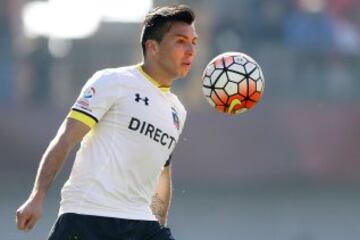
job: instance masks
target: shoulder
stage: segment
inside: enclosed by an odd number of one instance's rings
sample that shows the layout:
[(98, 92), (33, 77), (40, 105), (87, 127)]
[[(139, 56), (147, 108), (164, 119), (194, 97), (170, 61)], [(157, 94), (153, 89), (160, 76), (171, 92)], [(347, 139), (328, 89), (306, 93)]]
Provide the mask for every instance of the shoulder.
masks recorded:
[(136, 66), (125, 66), (127, 67), (112, 68), (108, 68), (99, 70), (94, 73), (87, 82), (85, 86), (91, 86), (95, 85), (101, 87), (106, 87), (111, 88), (123, 86), (130, 84), (134, 82), (134, 78), (136, 78)]
[(135, 74), (136, 66), (126, 66), (124, 67), (112, 68), (108, 68), (100, 70), (94, 73), (93, 78), (97, 79), (101, 79), (105, 81), (124, 81), (128, 79), (136, 77), (135, 76)]

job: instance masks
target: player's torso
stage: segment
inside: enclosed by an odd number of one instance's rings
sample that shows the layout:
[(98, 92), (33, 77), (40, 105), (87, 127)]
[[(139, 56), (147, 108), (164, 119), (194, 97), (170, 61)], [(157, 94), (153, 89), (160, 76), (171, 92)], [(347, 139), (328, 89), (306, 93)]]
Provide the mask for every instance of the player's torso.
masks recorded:
[[(175, 95), (169, 92), (163, 92), (143, 75), (137, 68), (134, 67), (118, 75), (110, 73), (104, 80), (103, 78), (88, 87), (94, 94), (84, 94), (88, 99), (79, 98), (78, 101), (88, 101), (89, 105), (84, 108), (79, 105), (75, 105), (79, 111), (86, 110), (88, 114), (98, 118), (98, 122), (82, 142), (81, 146), (77, 154), (70, 178), (65, 185), (62, 191), (62, 200), (60, 212), (73, 212), (96, 215), (135, 219), (155, 219), (148, 207), (161, 170), (171, 154), (182, 131), (186, 115), (185, 110)], [(102, 115), (98, 109), (105, 109), (105, 106), (110, 106)]]
[(135, 159), (142, 155), (149, 159), (153, 156), (158, 156), (159, 164), (163, 164), (167, 159), (173, 150), (178, 139), (185, 120), (182, 107), (180, 103), (174, 95), (168, 91), (164, 92), (155, 86), (134, 69), (132, 77), (128, 77), (125, 79), (118, 79), (123, 82), (121, 91), (119, 91), (119, 96), (107, 113), (103, 117), (96, 127), (98, 131), (107, 131), (112, 137), (113, 141), (119, 144), (120, 149), (125, 146), (128, 148), (123, 151), (134, 151)]

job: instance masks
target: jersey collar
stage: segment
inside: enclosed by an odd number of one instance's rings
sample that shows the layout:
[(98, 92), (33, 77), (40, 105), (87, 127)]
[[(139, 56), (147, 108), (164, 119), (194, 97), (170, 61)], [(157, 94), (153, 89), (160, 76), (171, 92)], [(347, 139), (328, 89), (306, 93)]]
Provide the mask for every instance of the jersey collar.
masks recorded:
[(162, 86), (150, 76), (144, 71), (140, 64), (139, 64), (136, 66), (138, 70), (147, 80), (160, 89), (160, 91), (165, 92), (170, 92), (170, 87), (164, 87)]

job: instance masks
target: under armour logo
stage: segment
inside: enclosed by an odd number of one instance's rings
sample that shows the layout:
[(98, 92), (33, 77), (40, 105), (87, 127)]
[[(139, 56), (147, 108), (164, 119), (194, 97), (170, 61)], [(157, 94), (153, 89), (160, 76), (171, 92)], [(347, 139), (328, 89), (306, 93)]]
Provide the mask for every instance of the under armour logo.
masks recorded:
[(139, 93), (136, 93), (135, 96), (136, 97), (135, 100), (137, 102), (141, 101), (140, 100), (144, 102), (146, 104), (144, 105), (149, 105), (149, 98), (148, 97), (142, 98), (141, 97)]

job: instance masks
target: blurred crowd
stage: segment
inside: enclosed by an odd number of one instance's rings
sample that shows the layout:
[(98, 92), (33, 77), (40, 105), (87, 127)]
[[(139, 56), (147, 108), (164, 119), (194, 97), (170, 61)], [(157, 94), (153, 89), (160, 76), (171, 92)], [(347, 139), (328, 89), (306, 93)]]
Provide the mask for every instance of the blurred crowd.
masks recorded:
[(275, 0), (269, 1), (258, 0), (235, 2), (226, 9), (223, 3), (219, 1), (217, 9), (221, 8), (224, 12), (213, 21), (215, 26), (212, 30), (213, 42), (217, 54), (228, 49), (243, 49), (252, 53), (265, 68), (265, 76), (273, 85), (271, 89), (272, 97), (278, 96), (291, 98), (295, 96), (304, 100), (308, 97), (332, 98), (340, 98), (346, 100), (359, 96), (360, 85), (357, 77), (360, 73), (358, 67), (360, 63), (360, 2), (355, 0)]
[[(193, 7), (199, 16), (198, 27), (202, 38), (199, 63), (191, 77), (199, 79), (202, 68), (214, 55), (226, 51), (243, 51), (254, 57), (261, 65), (269, 82), (267, 93), (269, 99), (285, 98), (301, 100), (320, 98), (351, 100), (359, 96), (360, 84), (358, 79), (360, 62), (360, 0), (250, 0), (238, 1), (234, 0), (214, 1), (180, 1)], [(21, 15), (24, 0), (2, 0), (0, 6), (0, 103), (11, 104), (39, 104), (66, 105), (70, 103), (82, 84), (91, 73), (108, 64), (115, 66), (125, 63), (130, 64), (141, 57), (136, 41), (130, 38), (122, 39), (124, 26), (110, 26), (114, 29), (119, 29), (117, 34), (103, 35), (101, 39), (97, 36), (73, 41), (64, 54), (58, 54), (50, 49), (53, 41), (43, 37), (37, 38), (27, 38), (24, 31)], [(188, 84), (180, 84), (179, 91), (187, 93), (195, 90)], [(108, 57), (116, 48), (119, 56)], [(166, 1), (155, 1), (154, 5), (166, 3)], [(138, 50), (129, 51), (128, 47)], [(138, 29), (140, 24), (133, 26)], [(71, 101), (65, 99), (70, 96)]]

